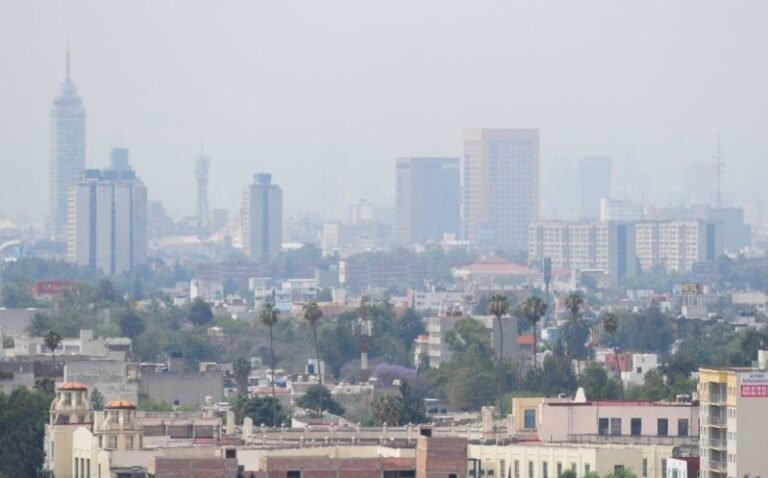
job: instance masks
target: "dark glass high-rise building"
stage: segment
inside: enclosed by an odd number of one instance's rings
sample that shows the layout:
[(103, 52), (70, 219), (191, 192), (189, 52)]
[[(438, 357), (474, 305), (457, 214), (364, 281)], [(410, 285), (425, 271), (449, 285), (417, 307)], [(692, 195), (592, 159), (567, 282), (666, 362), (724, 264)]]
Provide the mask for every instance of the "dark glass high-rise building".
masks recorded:
[(444, 234), (458, 234), (460, 227), (460, 159), (439, 157), (418, 157), (414, 158), (398, 158), (396, 162), (396, 241), (404, 247), (413, 244), (424, 244), (430, 241), (440, 241)]
[(67, 233), (66, 229), (68, 221), (68, 189), (81, 178), (85, 168), (85, 109), (70, 76), (70, 64), (69, 51), (67, 51), (66, 62), (66, 75), (64, 80), (61, 84), (59, 95), (54, 99), (49, 115), (50, 139), (49, 203), (49, 232), (52, 237), (59, 240), (66, 240)]

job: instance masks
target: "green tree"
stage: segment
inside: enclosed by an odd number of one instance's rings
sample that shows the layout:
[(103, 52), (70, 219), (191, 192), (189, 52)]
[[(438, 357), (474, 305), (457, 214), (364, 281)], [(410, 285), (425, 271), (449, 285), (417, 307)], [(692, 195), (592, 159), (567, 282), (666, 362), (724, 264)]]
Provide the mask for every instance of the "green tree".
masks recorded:
[(94, 411), (99, 411), (103, 410), (105, 402), (105, 398), (97, 388), (93, 388), (91, 393), (90, 398), (91, 405)]
[(577, 478), (577, 475), (575, 471), (568, 469), (566, 470), (565, 470), (560, 474), (559, 478)]
[(248, 380), (251, 370), (251, 365), (250, 361), (242, 357), (239, 357), (233, 361), (232, 366), (233, 375), (238, 388), (239, 395), (244, 396), (248, 396)]
[(525, 389), (529, 391), (541, 393), (547, 396), (556, 396), (559, 394), (571, 394), (576, 389), (577, 381), (570, 360), (565, 354), (561, 347), (557, 346), (553, 349), (553, 353), (547, 355), (543, 362), (541, 369), (537, 369), (529, 370), (525, 377)]
[(416, 391), (416, 389), (407, 381), (403, 380), (399, 388), (400, 392), (400, 397), (402, 404), (402, 410), (400, 420), (400, 425), (425, 423), (427, 421), (426, 410), (424, 402), (424, 396)]
[(637, 475), (636, 475), (628, 469), (622, 467), (618, 467), (620, 468), (615, 469), (613, 473), (608, 474), (605, 478), (637, 478)]
[(524, 319), (530, 323), (533, 333), (533, 345), (532, 356), (534, 368), (537, 368), (537, 363), (536, 359), (537, 353), (537, 325), (546, 314), (547, 306), (545, 302), (540, 297), (531, 296), (521, 303), (519, 307), (519, 313)]
[(424, 333), (425, 327), (422, 317), (412, 308), (408, 308), (396, 321), (397, 333), (398, 337), (402, 343), (406, 345), (410, 348), (416, 338)]
[(209, 304), (205, 302), (202, 298), (198, 297), (191, 302), (189, 313), (189, 320), (196, 326), (207, 326), (213, 321), (213, 313)]
[(256, 397), (246, 400), (242, 400), (238, 407), (239, 417), (250, 417), (253, 421), (254, 425), (271, 424), (276, 427), (280, 424), (289, 422), (290, 416), (277, 399), (269, 397)]
[(614, 378), (609, 377), (604, 367), (596, 362), (592, 362), (583, 370), (578, 380), (579, 386), (583, 387), (587, 398), (591, 400), (612, 400), (619, 399), (622, 394), (622, 385), (620, 381)]
[(34, 299), (30, 291), (29, 284), (25, 282), (13, 282), (3, 286), (2, 291), (2, 303), (7, 308), (24, 308), (34, 306)]
[(323, 312), (316, 301), (311, 301), (303, 307), (303, 317), (311, 326), (316, 359), (317, 361), (317, 374), (321, 388), (323, 384), (323, 374), (321, 369), (320, 352), (317, 333), (317, 325), (323, 316)]
[(578, 364), (580, 360), (586, 358), (588, 351), (586, 344), (589, 336), (590, 330), (589, 326), (583, 316), (584, 298), (580, 292), (572, 292), (567, 297), (565, 301), (565, 305), (568, 312), (567, 318), (561, 326), (561, 336), (566, 348), (566, 354), (570, 360), (576, 359)]
[(4, 474), (9, 477), (36, 477), (42, 468), (44, 457), (43, 445), (45, 424), (48, 418), (48, 412), (53, 396), (50, 394), (38, 391), (31, 391), (23, 386), (13, 391), (9, 396), (0, 392), (0, 474)]
[(326, 411), (336, 415), (344, 415), (344, 408), (333, 399), (328, 389), (321, 385), (316, 384), (308, 387), (304, 395), (298, 399), (296, 403), (299, 407), (310, 410), (319, 415)]
[[(260, 321), (269, 328), (269, 339), (270, 355), (271, 377), (272, 399), (273, 404), (277, 403), (275, 388), (275, 365), (274, 350), (273, 333), (274, 327), (278, 320), (279, 314), (279, 310), (272, 303), (266, 302), (263, 306), (260, 312)], [(273, 418), (276, 419), (278, 415), (277, 412), (273, 412)], [(273, 422), (273, 426), (277, 426), (277, 422)]]
[(35, 312), (32, 317), (30, 324), (27, 329), (27, 331), (31, 336), (35, 336), (39, 337), (44, 335), (52, 326), (52, 322), (49, 315), (39, 312)]
[(142, 317), (132, 309), (126, 309), (119, 314), (118, 322), (122, 336), (134, 339), (143, 333), (145, 329), (145, 324)]
[(657, 401), (670, 398), (671, 393), (669, 388), (665, 382), (662, 372), (658, 370), (650, 370), (645, 375), (643, 385), (628, 387), (625, 393), (626, 397), (633, 400)]
[(487, 306), (487, 312), (495, 317), (500, 336), (498, 358), (500, 361), (503, 356), (503, 346), (504, 342), (503, 329), (501, 318), (507, 314), (509, 309), (509, 305), (507, 297), (502, 294), (493, 294), (490, 299)]
[(402, 401), (393, 395), (384, 395), (374, 399), (371, 405), (371, 412), (374, 422), (377, 426), (381, 426), (384, 424), (391, 425), (395, 425), (399, 424), (403, 409)]
[(52, 352), (52, 359), (54, 374), (56, 369), (56, 350), (61, 346), (62, 338), (60, 334), (52, 330), (49, 330), (43, 339), (44, 343), (48, 349)]

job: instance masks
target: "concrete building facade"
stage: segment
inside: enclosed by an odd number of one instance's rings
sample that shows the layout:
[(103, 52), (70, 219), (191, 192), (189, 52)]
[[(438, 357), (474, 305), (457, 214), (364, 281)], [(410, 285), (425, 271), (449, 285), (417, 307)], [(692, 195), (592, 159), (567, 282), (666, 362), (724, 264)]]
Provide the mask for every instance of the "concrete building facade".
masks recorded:
[(275, 259), (281, 251), (282, 239), (283, 194), (280, 187), (272, 183), (271, 174), (262, 173), (254, 175), (252, 184), (246, 186), (243, 196), (241, 219), (242, 235), (241, 239), (244, 251), (252, 260), (260, 262), (269, 262)]
[(131, 169), (122, 171), (112, 170), (87, 170), (79, 181), (70, 188), (68, 254), (70, 260), (80, 266), (100, 269), (104, 274), (115, 275), (132, 269), (145, 261), (147, 253), (147, 189)]
[(398, 158), (396, 162), (396, 232), (395, 236), (397, 243), (403, 246), (440, 241), (445, 233), (458, 235), (460, 230), (460, 158), (424, 157)]
[(528, 227), (531, 222), (538, 220), (539, 212), (539, 179), (540, 171), (539, 148), (539, 131), (535, 129), (470, 129), (464, 131), (463, 200), (463, 214), (465, 239), (474, 245), (485, 249), (502, 248), (512, 251), (526, 251)]

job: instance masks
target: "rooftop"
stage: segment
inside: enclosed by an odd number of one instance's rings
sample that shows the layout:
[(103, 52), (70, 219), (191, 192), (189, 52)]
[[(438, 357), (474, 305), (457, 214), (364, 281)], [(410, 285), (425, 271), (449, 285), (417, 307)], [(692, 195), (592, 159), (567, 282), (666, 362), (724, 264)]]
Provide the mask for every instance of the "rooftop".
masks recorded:
[(58, 390), (70, 390), (87, 391), (87, 386), (81, 383), (77, 382), (65, 382), (58, 387)]

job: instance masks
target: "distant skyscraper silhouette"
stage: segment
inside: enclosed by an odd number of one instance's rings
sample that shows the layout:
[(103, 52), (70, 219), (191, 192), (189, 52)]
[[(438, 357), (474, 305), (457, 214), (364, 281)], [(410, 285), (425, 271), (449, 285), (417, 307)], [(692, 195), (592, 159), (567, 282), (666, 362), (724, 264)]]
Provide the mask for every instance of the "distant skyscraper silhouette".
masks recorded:
[(429, 241), (440, 241), (445, 233), (458, 235), (460, 224), (460, 158), (418, 157), (416, 158), (397, 158), (396, 166), (396, 239), (399, 244), (406, 246), (413, 244), (423, 244)]
[(465, 239), (485, 250), (500, 248), (513, 252), (525, 252), (528, 246), (528, 226), (539, 217), (539, 131), (535, 129), (470, 129), (464, 131), (464, 191), (463, 206)]
[(581, 209), (580, 214), (583, 219), (588, 219), (593, 220), (598, 218), (600, 210), (600, 202), (602, 198), (608, 198), (610, 195), (610, 189), (612, 162), (610, 158), (606, 157), (584, 157), (579, 163), (579, 169), (581, 201)]
[(66, 75), (64, 80), (61, 84), (59, 95), (55, 98), (49, 114), (50, 140), (49, 201), (49, 234), (54, 238), (61, 240), (66, 238), (68, 199), (68, 189), (81, 178), (85, 167), (85, 109), (70, 76), (70, 54), (67, 48), (66, 59)]
[(197, 213), (196, 215), (198, 232), (201, 233), (208, 230), (210, 221), (207, 188), (208, 186), (210, 163), (210, 158), (202, 153), (196, 161), (195, 175), (197, 187)]
[(243, 199), (241, 221), (242, 239), (243, 249), (253, 261), (267, 262), (276, 258), (281, 251), (282, 243), (282, 189), (278, 186), (271, 183), (271, 174), (260, 173), (253, 176), (253, 183), (245, 188)]

